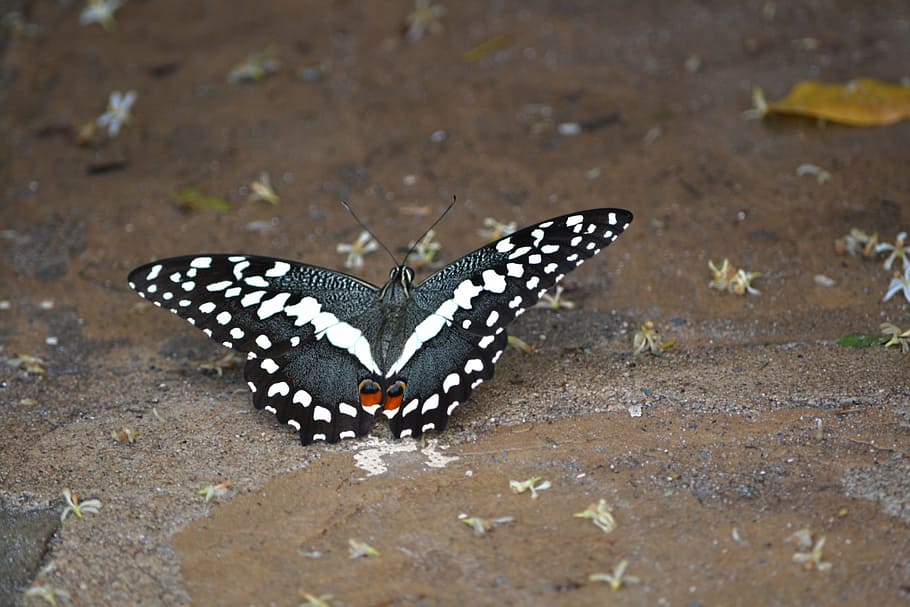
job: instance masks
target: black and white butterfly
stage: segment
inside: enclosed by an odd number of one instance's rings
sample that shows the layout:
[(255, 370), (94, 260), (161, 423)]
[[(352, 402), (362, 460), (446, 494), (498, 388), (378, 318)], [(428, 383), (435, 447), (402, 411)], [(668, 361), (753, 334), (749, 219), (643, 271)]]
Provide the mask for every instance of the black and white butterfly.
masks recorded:
[(350, 275), (293, 261), (240, 254), (209, 254), (163, 259), (131, 271), (128, 284), (143, 297), (187, 320), (223, 346), (248, 353), (243, 375), (252, 392), (253, 403), (299, 431), (303, 445), (319, 440), (331, 442), (368, 434), (379, 411), (387, 417), (394, 437), (416, 437), (429, 430), (443, 431), (453, 410), (467, 399), (477, 385), (493, 376), (495, 365), (507, 344), (506, 326), (571, 271), (615, 240), (631, 224), (632, 213), (619, 209), (591, 209), (557, 217), (516, 232), (464, 256), (415, 285), (413, 269), (402, 264), (392, 268), (388, 282), (380, 288)]

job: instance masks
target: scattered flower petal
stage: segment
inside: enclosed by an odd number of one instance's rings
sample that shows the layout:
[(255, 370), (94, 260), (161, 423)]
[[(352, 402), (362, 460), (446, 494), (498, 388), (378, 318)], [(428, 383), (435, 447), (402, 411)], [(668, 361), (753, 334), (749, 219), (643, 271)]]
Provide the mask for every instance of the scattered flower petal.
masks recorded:
[(281, 64), (280, 60), (276, 57), (273, 49), (269, 48), (265, 50), (252, 53), (244, 60), (233, 67), (230, 71), (227, 78), (229, 82), (234, 84), (258, 82), (267, 76), (277, 71)]
[(133, 89), (123, 94), (119, 91), (114, 91), (110, 94), (107, 111), (97, 118), (96, 122), (98, 127), (107, 129), (107, 133), (110, 138), (116, 137), (119, 133), (122, 127), (131, 120), (131, 108), (137, 97), (137, 93)]
[(405, 36), (412, 42), (416, 42), (420, 40), (428, 33), (433, 34), (437, 34), (443, 31), (441, 20), (447, 13), (447, 9), (442, 5), (432, 5), (429, 0), (416, 0), (414, 12), (410, 14), (405, 18), (404, 29)]
[(532, 499), (538, 499), (538, 492), (551, 488), (551, 482), (548, 480), (541, 482), (541, 477), (537, 476), (525, 481), (520, 481), (510, 480), (509, 483), (510, 489), (514, 494), (519, 494), (529, 490)]
[(85, 25), (97, 23), (103, 27), (106, 31), (112, 31), (116, 24), (114, 14), (123, 4), (123, 0), (89, 0), (80, 15), (80, 24)]
[(262, 172), (257, 179), (249, 184), (250, 193), (246, 199), (251, 202), (263, 201), (276, 206), (281, 200), (274, 190), (270, 181), (270, 177), (268, 173)]
[(350, 539), (348, 540), (350, 551), (350, 559), (356, 559), (364, 557), (380, 557), (380, 552), (368, 544), (354, 539)]
[(826, 540), (825, 536), (820, 537), (813, 545), (811, 530), (807, 529), (800, 529), (787, 538), (788, 540), (795, 540), (797, 543), (797, 552), (793, 554), (792, 561), (798, 563), (803, 564), (806, 569), (816, 569), (819, 571), (829, 571), (833, 565), (829, 562), (824, 562), (822, 552)]
[(567, 298), (562, 297), (565, 290), (561, 285), (557, 285), (555, 289), (555, 294), (544, 293), (534, 307), (545, 308), (555, 311), (563, 309), (574, 309), (577, 305)]
[(506, 223), (490, 217), (486, 217), (483, 221), (484, 228), (478, 231), (481, 237), (490, 242), (498, 240), (513, 233), (517, 230), (517, 222), (514, 221)]
[(797, 176), (814, 175), (818, 184), (823, 184), (831, 179), (831, 173), (813, 164), (806, 163), (797, 167), (796, 172)]
[(81, 501), (78, 495), (67, 488), (62, 493), (65, 499), (66, 505), (60, 517), (62, 523), (71, 512), (78, 518), (83, 518), (83, 513), (90, 513), (97, 514), (102, 504), (100, 500), (96, 499)]
[(370, 233), (366, 231), (362, 231), (357, 240), (350, 244), (340, 243), (336, 246), (336, 251), (340, 254), (348, 254), (344, 264), (345, 268), (356, 269), (362, 268), (364, 264), (363, 257), (368, 254), (377, 250), (379, 246)]
[(597, 504), (592, 504), (584, 511), (572, 515), (577, 518), (591, 519), (593, 523), (607, 534), (611, 533), (617, 526), (615, 519), (606, 504), (606, 500), (602, 498)]
[(633, 336), (633, 354), (637, 355), (647, 351), (656, 356), (660, 356), (663, 352), (672, 347), (677, 343), (675, 338), (663, 342), (659, 331), (651, 320), (647, 320)]
[(466, 514), (460, 514), (458, 517), (460, 521), (473, 528), (476, 535), (480, 536), (490, 531), (497, 526), (514, 522), (514, 518), (510, 516), (487, 519), (476, 517), (470, 517)]
[(628, 561), (624, 559), (614, 567), (613, 572), (608, 574), (600, 573), (591, 574), (588, 579), (593, 582), (605, 582), (609, 584), (612, 591), (617, 591), (625, 585), (632, 585), (639, 584), (641, 580), (637, 577), (624, 575), (628, 565)]
[(748, 272), (742, 269), (735, 269), (725, 257), (719, 269), (713, 262), (709, 260), (708, 264), (712, 274), (712, 279), (709, 283), (709, 287), (721, 290), (725, 290), (738, 295), (744, 295), (747, 293), (757, 295), (761, 293), (751, 285), (752, 281), (762, 276), (762, 273), (754, 272)]
[(900, 328), (893, 324), (885, 322), (881, 324), (880, 329), (883, 334), (890, 339), (884, 343), (884, 347), (900, 347), (903, 353), (910, 352), (910, 329), (902, 332)]
[(197, 494), (204, 496), (206, 504), (213, 498), (220, 498), (226, 495), (229, 489), (233, 487), (232, 481), (227, 480), (215, 485), (209, 485), (196, 491)]

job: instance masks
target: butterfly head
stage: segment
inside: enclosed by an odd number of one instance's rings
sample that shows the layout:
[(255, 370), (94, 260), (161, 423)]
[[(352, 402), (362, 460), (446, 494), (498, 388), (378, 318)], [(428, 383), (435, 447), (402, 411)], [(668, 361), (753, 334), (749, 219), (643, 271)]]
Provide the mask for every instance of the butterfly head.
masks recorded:
[(402, 301), (409, 298), (412, 289), (415, 273), (413, 269), (404, 265), (400, 265), (393, 268), (390, 272), (389, 279), (380, 292), (381, 299), (388, 301)]

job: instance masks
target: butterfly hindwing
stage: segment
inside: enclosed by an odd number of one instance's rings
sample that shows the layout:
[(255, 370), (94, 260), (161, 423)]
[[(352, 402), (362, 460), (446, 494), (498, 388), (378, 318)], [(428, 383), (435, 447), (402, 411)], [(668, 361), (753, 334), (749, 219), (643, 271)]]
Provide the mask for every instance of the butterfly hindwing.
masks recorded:
[(244, 369), (244, 377), (253, 393), (254, 406), (274, 413), (280, 422), (288, 424), (299, 432), (302, 443), (306, 445), (316, 440), (332, 442), (367, 434), (373, 424), (373, 415), (360, 406), (356, 378), (368, 375), (368, 370), (352, 355), (339, 356), (338, 349), (326, 340), (312, 338), (293, 347), (276, 349), (259, 356), (251, 355)]
[[(493, 368), (506, 344), (506, 325), (539, 300), (540, 296), (570, 272), (615, 240), (633, 220), (630, 212), (618, 209), (594, 209), (561, 216), (521, 230), (472, 252), (435, 273), (415, 288), (412, 298), (415, 311), (437, 317), (438, 333), (430, 339), (408, 339), (419, 345), (413, 348), (405, 347), (402, 357), (390, 371), (409, 378), (407, 404), (400, 409), (401, 419), (392, 418), (390, 422), (393, 433), (398, 437), (402, 431), (416, 437), (428, 423), (438, 430), (444, 428), (453, 403), (461, 403), (476, 385), (493, 376)], [(444, 386), (457, 383), (458, 389), (443, 390)]]

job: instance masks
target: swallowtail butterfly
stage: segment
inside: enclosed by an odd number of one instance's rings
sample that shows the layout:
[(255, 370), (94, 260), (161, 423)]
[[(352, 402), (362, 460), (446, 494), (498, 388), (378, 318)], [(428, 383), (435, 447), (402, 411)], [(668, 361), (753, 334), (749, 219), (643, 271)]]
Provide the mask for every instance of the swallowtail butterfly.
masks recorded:
[(507, 343), (506, 326), (571, 271), (615, 240), (631, 223), (632, 213), (619, 209), (591, 209), (553, 218), (516, 232), (480, 248), (414, 285), (414, 270), (404, 264), (394, 267), (382, 288), (349, 275), (293, 261), (241, 254), (207, 254), (163, 259), (132, 270), (128, 284), (144, 298), (180, 316), (223, 345), (248, 354), (244, 372), (256, 408), (265, 409), (298, 431), (303, 444), (367, 435), (378, 412), (387, 417), (394, 437), (416, 437), (429, 430), (444, 431), (450, 415), (483, 380), (490, 379)]

